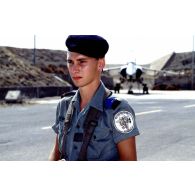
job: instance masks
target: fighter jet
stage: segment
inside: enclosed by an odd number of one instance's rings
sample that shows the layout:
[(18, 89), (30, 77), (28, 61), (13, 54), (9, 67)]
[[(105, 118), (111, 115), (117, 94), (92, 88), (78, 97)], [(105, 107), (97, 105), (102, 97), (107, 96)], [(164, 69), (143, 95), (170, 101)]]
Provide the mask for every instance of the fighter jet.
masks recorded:
[[(125, 83), (128, 88), (128, 94), (133, 94), (133, 83), (137, 83), (137, 85), (139, 88), (141, 84), (142, 85), (147, 93), (148, 93), (148, 89), (146, 83), (143, 82), (143, 76), (142, 78), (143, 71), (143, 67), (140, 66), (133, 62), (128, 62), (128, 63), (124, 65), (120, 65), (110, 68), (105, 68), (104, 71), (106, 71), (110, 72), (114, 70), (118, 70), (119, 72), (120, 77), (118, 82), (115, 82), (115, 86), (114, 88), (115, 92), (120, 92), (120, 88), (121, 88)], [(113, 75), (113, 73), (110, 74)]]
[[(112, 77), (115, 78), (115, 85), (114, 90), (119, 93), (121, 88), (123, 88), (127, 87), (128, 89), (128, 94), (133, 94), (134, 92), (133, 87), (136, 88), (144, 94), (148, 94), (148, 85), (151, 85), (152, 80), (158, 76), (160, 74), (172, 75), (177, 75), (178, 73), (169, 70), (156, 70), (139, 65), (134, 62), (129, 62), (125, 64), (119, 64), (112, 67), (106, 68), (105, 67), (104, 71), (109, 72)], [(146, 83), (149, 82), (151, 83)], [(119, 80), (118, 78), (119, 76)]]

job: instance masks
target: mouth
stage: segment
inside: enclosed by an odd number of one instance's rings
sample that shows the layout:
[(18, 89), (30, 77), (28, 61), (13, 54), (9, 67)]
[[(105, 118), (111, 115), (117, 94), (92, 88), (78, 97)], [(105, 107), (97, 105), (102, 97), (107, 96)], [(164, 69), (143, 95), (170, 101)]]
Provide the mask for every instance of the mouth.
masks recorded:
[(83, 77), (76, 76), (71, 79), (75, 80), (76, 80), (76, 81), (81, 79)]

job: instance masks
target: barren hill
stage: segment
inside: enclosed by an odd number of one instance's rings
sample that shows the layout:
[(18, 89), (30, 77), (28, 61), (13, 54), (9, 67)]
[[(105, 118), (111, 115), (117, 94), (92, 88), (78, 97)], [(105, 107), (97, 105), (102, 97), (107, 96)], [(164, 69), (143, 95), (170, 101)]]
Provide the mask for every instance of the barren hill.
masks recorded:
[(0, 47), (0, 87), (13, 87), (26, 86), (30, 87), (31, 86), (35, 87), (54, 86), (67, 86), (68, 84), (67, 82), (59, 79), (53, 75), (60, 74), (67, 74), (66, 62), (65, 64), (66, 53), (65, 51), (55, 50), (40, 49), (36, 49), (35, 56), (36, 56), (35, 61), (35, 65), (33, 64), (34, 60), (33, 49), (24, 49), (9, 47)]

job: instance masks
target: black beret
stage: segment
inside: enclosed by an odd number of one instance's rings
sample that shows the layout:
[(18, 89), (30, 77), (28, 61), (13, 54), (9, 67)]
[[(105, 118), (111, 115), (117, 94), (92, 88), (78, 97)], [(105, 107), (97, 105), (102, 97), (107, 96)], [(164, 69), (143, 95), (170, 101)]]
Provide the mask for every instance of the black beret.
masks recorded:
[(108, 43), (104, 38), (97, 35), (69, 35), (65, 42), (66, 46), (70, 52), (76, 52), (90, 57), (99, 58), (103, 58), (107, 52), (109, 48), (109, 44)]

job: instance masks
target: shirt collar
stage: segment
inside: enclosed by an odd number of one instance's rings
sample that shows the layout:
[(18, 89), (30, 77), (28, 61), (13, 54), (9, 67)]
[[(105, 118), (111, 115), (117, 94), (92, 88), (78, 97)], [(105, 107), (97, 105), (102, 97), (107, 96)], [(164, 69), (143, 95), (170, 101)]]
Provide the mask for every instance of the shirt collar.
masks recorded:
[(104, 85), (101, 81), (100, 84), (98, 88), (93, 97), (89, 103), (89, 106), (91, 106), (101, 111), (103, 111), (104, 103), (104, 101), (106, 90)]
[[(104, 104), (104, 100), (106, 92), (106, 90), (105, 86), (102, 82), (101, 80), (100, 84), (93, 97), (90, 101), (88, 105), (89, 106), (93, 107), (101, 111), (103, 111)], [(75, 106), (79, 106), (80, 102), (80, 94), (78, 89), (75, 95), (74, 95), (72, 99), (74, 107)]]
[(80, 95), (79, 90), (77, 90), (71, 101), (73, 102), (73, 105), (76, 109), (76, 106), (79, 110), (80, 104)]

